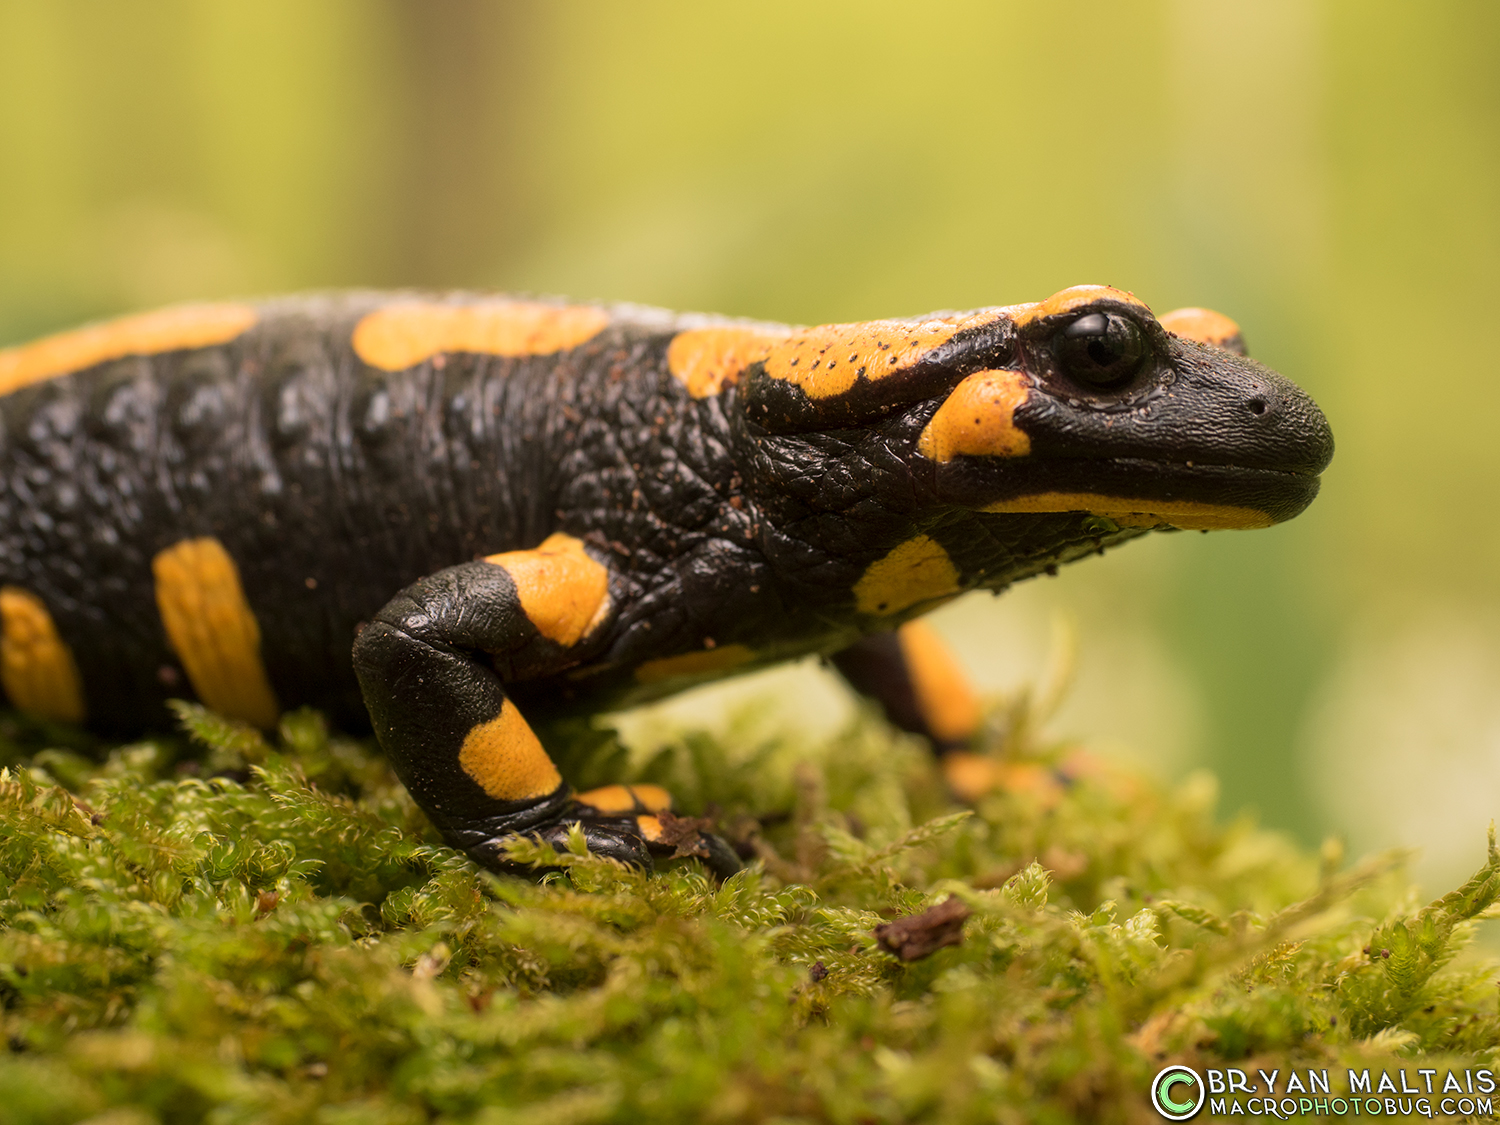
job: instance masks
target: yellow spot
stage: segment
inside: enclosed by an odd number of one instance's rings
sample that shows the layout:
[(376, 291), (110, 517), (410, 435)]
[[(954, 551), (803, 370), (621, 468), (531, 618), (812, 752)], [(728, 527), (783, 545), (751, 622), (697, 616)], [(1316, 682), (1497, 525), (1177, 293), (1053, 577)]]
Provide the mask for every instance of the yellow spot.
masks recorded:
[(945, 597), (959, 592), (958, 574), (947, 552), (932, 538), (922, 535), (900, 544), (883, 558), (871, 564), (854, 587), (856, 607), (861, 613), (879, 616), (896, 614), (916, 604)]
[(969, 752), (955, 751), (946, 754), (940, 759), (942, 771), (949, 787), (960, 800), (971, 804), (996, 789), (1000, 784), (999, 763), (990, 757)]
[(981, 713), (977, 698), (962, 668), (946, 644), (926, 621), (910, 621), (898, 629), (898, 640), (921, 712), (931, 733), (940, 740), (948, 742), (962, 741), (971, 738), (980, 725)]
[(485, 561), (504, 567), (515, 583), (523, 611), (542, 635), (569, 648), (603, 621), (609, 610), (607, 569), (587, 554), (580, 540), (560, 532), (549, 536), (537, 549), (501, 553), (487, 557)]
[(959, 455), (1015, 457), (1030, 453), (1029, 436), (1014, 424), (1014, 411), (1027, 400), (1031, 384), (1024, 373), (1016, 371), (983, 371), (968, 376), (953, 390), (922, 432), (918, 442), (919, 453), (934, 461), (947, 462)]
[(641, 835), (646, 841), (656, 841), (662, 838), (663, 832), (662, 826), (658, 817), (650, 815), (646, 815), (635, 818)]
[(41, 599), (27, 590), (12, 585), (0, 588), (0, 679), (7, 696), (20, 711), (40, 718), (69, 723), (82, 723), (86, 716), (81, 680), (72, 652), (59, 636), (52, 618)]
[(670, 373), (684, 384), (694, 399), (718, 394), (726, 383), (736, 383), (742, 371), (752, 363), (766, 358), (772, 345), (791, 333), (790, 329), (780, 333), (751, 327), (726, 326), (687, 330), (675, 336), (668, 347), (667, 356)]
[(738, 668), (752, 661), (754, 657), (752, 650), (742, 644), (730, 644), (676, 656), (644, 662), (635, 669), (635, 679), (641, 683), (655, 683), (679, 677), (706, 678)]
[(1122, 527), (1145, 528), (1168, 526), (1185, 530), (1243, 529), (1269, 527), (1275, 522), (1268, 514), (1253, 509), (1183, 500), (1146, 500), (1087, 493), (1047, 492), (993, 503), (984, 507), (982, 511), (1000, 513), (1025, 512), (1039, 513), (1084, 512), (1110, 519)]
[(228, 342), (252, 327), (259, 317), (253, 305), (226, 303), (222, 304), (190, 304), (120, 318), (51, 336), (22, 346), (0, 350), (0, 396), (30, 385), (104, 362), (132, 355), (153, 355), (176, 350), (205, 347)]
[(958, 314), (912, 322), (878, 320), (858, 323), (826, 325), (804, 330), (770, 347), (764, 357), (766, 376), (798, 385), (810, 398), (821, 399), (847, 393), (861, 376), (873, 382), (905, 371), (931, 351), (950, 340), (958, 332), (994, 321), (998, 314), (991, 310), (968, 314)]
[(211, 709), (265, 729), (275, 725), (280, 711), (261, 658), (259, 626), (245, 596), (235, 563), (218, 539), (207, 537), (182, 541), (156, 554), (152, 564), (157, 604), (167, 637), (199, 699)]
[(509, 801), (534, 799), (553, 793), (562, 782), (561, 776), (529, 725), (510, 701), (506, 699), (498, 716), (471, 729), (460, 748), (459, 761), (461, 768), (492, 798)]
[(1243, 353), (1242, 333), (1239, 325), (1228, 317), (1209, 309), (1191, 307), (1174, 310), (1160, 317), (1160, 323), (1166, 330), (1174, 335), (1218, 347), (1228, 347)]
[(1037, 320), (1070, 312), (1102, 300), (1108, 300), (1127, 303), (1137, 307), (1149, 314), (1149, 307), (1131, 293), (1102, 285), (1081, 285), (1062, 290), (1042, 302), (1014, 307), (1009, 311), (1017, 326), (1023, 326)]
[(598, 334), (610, 320), (606, 310), (584, 306), (558, 306), (536, 302), (491, 299), (469, 304), (451, 304), (433, 301), (403, 301), (372, 312), (360, 320), (351, 336), (354, 350), (366, 364), (388, 371), (403, 370), (446, 352), (468, 352), (511, 357), (550, 354), (576, 347)]
[(625, 814), (640, 808), (654, 813), (670, 809), (672, 802), (670, 794), (660, 786), (646, 784), (630, 785), (612, 785), (598, 788), (575, 795), (576, 800), (606, 814)]

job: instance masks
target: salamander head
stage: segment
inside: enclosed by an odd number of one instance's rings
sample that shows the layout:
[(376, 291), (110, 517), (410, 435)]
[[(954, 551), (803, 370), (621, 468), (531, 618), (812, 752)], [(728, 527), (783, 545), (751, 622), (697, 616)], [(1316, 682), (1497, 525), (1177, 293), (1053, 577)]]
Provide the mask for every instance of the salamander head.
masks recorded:
[(869, 472), (891, 474), (882, 491), (910, 491), (930, 504), (987, 513), (1075, 513), (1108, 521), (1118, 528), (1256, 528), (1289, 519), (1311, 503), (1334, 448), (1329, 426), (1314, 402), (1290, 381), (1246, 357), (1234, 322), (1203, 309), (1181, 310), (1159, 320), (1133, 295), (1101, 285), (1064, 289), (1043, 302), (904, 322), (889, 321), (811, 329), (770, 346), (738, 382), (744, 417), (769, 438), (801, 436), (815, 445), (829, 438), (860, 444), (864, 463), (881, 462), (880, 451), (898, 455), (902, 467), (876, 465)]

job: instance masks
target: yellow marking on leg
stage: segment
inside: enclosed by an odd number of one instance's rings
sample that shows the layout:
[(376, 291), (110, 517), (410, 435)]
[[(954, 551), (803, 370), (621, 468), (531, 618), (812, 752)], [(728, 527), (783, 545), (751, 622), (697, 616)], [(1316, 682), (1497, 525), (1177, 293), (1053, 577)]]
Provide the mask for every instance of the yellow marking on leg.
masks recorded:
[(958, 574), (946, 550), (931, 537), (920, 535), (899, 545), (883, 558), (871, 564), (854, 587), (856, 607), (860, 613), (878, 616), (890, 616), (922, 602), (943, 598), (960, 592)]
[(736, 383), (743, 370), (751, 364), (766, 358), (774, 344), (790, 335), (793, 330), (777, 331), (740, 326), (723, 326), (688, 330), (677, 334), (668, 346), (667, 357), (670, 373), (685, 385), (692, 397), (701, 398), (718, 394), (724, 385)]
[(643, 662), (633, 673), (637, 682), (646, 684), (660, 682), (679, 677), (710, 678), (742, 666), (754, 660), (754, 651), (741, 644), (729, 644), (685, 654)]
[(1000, 782), (999, 762), (984, 755), (961, 751), (955, 751), (943, 755), (940, 760), (941, 768), (948, 786), (960, 800), (971, 804), (996, 789)]
[(0, 350), (0, 396), (27, 386), (111, 360), (133, 355), (151, 355), (230, 342), (257, 323), (258, 314), (254, 306), (234, 303), (215, 304), (189, 304), (116, 319), (53, 335), (26, 345)]
[(574, 796), (576, 800), (606, 814), (623, 814), (642, 808), (654, 813), (670, 809), (672, 802), (670, 794), (662, 787), (650, 784), (618, 785), (600, 787)]
[(1000, 315), (995, 309), (974, 313), (943, 316), (912, 322), (885, 320), (820, 326), (804, 330), (772, 346), (763, 359), (766, 376), (798, 385), (811, 399), (823, 399), (848, 392), (861, 377), (873, 382), (904, 372), (961, 331), (991, 323)]
[(900, 647), (914, 690), (918, 705), (930, 731), (937, 738), (947, 743), (970, 739), (980, 725), (981, 713), (977, 698), (961, 666), (945, 643), (932, 627), (923, 621), (915, 620), (902, 625), (897, 634)]
[(1121, 302), (1135, 306), (1149, 314), (1149, 307), (1131, 293), (1102, 285), (1082, 285), (1065, 289), (1038, 303), (1012, 307), (1010, 314), (1018, 327), (1046, 318), (1072, 312), (1103, 300)]
[(513, 801), (540, 798), (554, 792), (562, 782), (561, 776), (529, 725), (511, 701), (506, 699), (498, 716), (470, 730), (459, 751), (459, 765), (488, 795), (498, 800)]
[(1158, 319), (1162, 327), (1174, 335), (1228, 350), (1244, 355), (1246, 351), (1240, 326), (1228, 317), (1209, 309), (1190, 307), (1171, 311)]
[(968, 376), (949, 395), (920, 434), (918, 449), (923, 456), (940, 463), (947, 462), (960, 455), (1014, 457), (1027, 455), (1030, 451), (1030, 437), (1014, 423), (1014, 411), (1027, 400), (1032, 385), (1026, 375), (1018, 371), (982, 371)]
[(7, 696), (17, 709), (29, 715), (61, 722), (82, 723), (87, 715), (79, 672), (72, 652), (59, 635), (52, 617), (39, 597), (19, 586), (0, 587), (0, 670), (0, 681)]
[(357, 323), (351, 339), (355, 352), (366, 364), (388, 371), (404, 370), (444, 352), (466, 352), (512, 357), (550, 354), (574, 348), (598, 334), (610, 320), (604, 309), (585, 306), (559, 306), (537, 302), (491, 299), (467, 304), (415, 300), (396, 303), (368, 314)]
[(662, 839), (663, 829), (658, 817), (650, 815), (643, 815), (636, 818), (638, 829), (643, 839), (652, 842)]
[(280, 710), (261, 658), (259, 626), (245, 596), (235, 563), (218, 539), (207, 537), (182, 541), (156, 554), (152, 564), (157, 604), (167, 637), (199, 699), (209, 708), (264, 729), (275, 726)]
[(505, 568), (515, 583), (522, 608), (527, 617), (542, 635), (566, 647), (571, 647), (601, 623), (609, 613), (608, 569), (589, 556), (580, 540), (561, 532), (549, 536), (537, 549), (502, 553), (486, 557), (485, 561)]
[(1269, 527), (1275, 522), (1268, 514), (1253, 509), (1183, 500), (1158, 500), (1126, 498), (1089, 493), (1048, 492), (991, 503), (980, 510), (995, 513), (1029, 512), (1033, 513), (1084, 512), (1110, 519), (1122, 527), (1141, 528), (1168, 526), (1186, 530), (1246, 529)]

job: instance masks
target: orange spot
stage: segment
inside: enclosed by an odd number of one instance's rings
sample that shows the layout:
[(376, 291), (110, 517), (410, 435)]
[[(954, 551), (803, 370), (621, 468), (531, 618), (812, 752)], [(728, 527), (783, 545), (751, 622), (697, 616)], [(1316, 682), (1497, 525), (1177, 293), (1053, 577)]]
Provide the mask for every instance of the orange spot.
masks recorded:
[(1102, 300), (1109, 300), (1131, 304), (1148, 313), (1150, 308), (1131, 293), (1102, 285), (1082, 285), (1065, 289), (1036, 304), (1017, 306), (1009, 311), (1017, 326), (1023, 326), (1037, 320), (1070, 312)]
[(972, 737), (982, 721), (977, 698), (964, 671), (946, 644), (931, 626), (918, 620), (905, 623), (898, 631), (898, 640), (921, 712), (932, 734), (940, 740), (947, 742), (961, 741)]
[(20, 587), (6, 586), (0, 589), (0, 683), (16, 708), (29, 715), (61, 722), (83, 723), (86, 711), (80, 676), (72, 652), (60, 636), (45, 604), (34, 594)]
[(606, 814), (624, 814), (640, 808), (654, 813), (670, 809), (672, 802), (670, 794), (660, 786), (648, 784), (628, 785), (613, 785), (601, 787), (575, 795), (576, 800)]
[(248, 304), (189, 304), (121, 318), (50, 336), (29, 344), (0, 351), (0, 395), (100, 363), (133, 355), (149, 355), (226, 343), (240, 335), (258, 322), (257, 310)]
[(1242, 333), (1239, 325), (1228, 317), (1209, 309), (1190, 307), (1171, 311), (1160, 318), (1161, 325), (1169, 332), (1180, 337), (1245, 354)]
[(943, 755), (940, 761), (945, 780), (952, 791), (960, 800), (971, 804), (999, 787), (999, 764), (995, 759), (969, 752), (955, 751)]
[(1014, 411), (1027, 400), (1031, 384), (1024, 373), (1016, 371), (982, 371), (969, 376), (956, 387), (935, 414), (919, 438), (918, 449), (923, 456), (938, 462), (947, 462), (959, 455), (1023, 457), (1030, 452), (1029, 436), (1013, 424)]
[(999, 315), (993, 311), (953, 315), (912, 322), (882, 320), (808, 328), (770, 347), (765, 356), (766, 376), (798, 385), (810, 398), (821, 399), (847, 393), (861, 376), (873, 382), (903, 372), (935, 348), (949, 341), (959, 331), (989, 323)]
[(200, 700), (213, 710), (266, 729), (276, 725), (280, 710), (261, 659), (259, 626), (244, 594), (236, 565), (221, 543), (212, 537), (182, 541), (156, 554), (152, 564), (157, 604), (166, 634)]
[(648, 841), (655, 841), (660, 840), (663, 834), (662, 826), (658, 817), (650, 815), (636, 817), (637, 825), (642, 837)]
[(536, 302), (490, 299), (466, 305), (414, 300), (396, 303), (366, 315), (355, 327), (351, 342), (356, 353), (366, 364), (388, 371), (404, 370), (444, 352), (468, 352), (511, 357), (550, 354), (576, 347), (598, 334), (610, 320), (606, 310), (585, 306), (558, 306)]
[(725, 383), (735, 383), (744, 369), (751, 364), (766, 357), (772, 345), (790, 333), (790, 329), (781, 332), (747, 327), (725, 326), (689, 330), (676, 334), (668, 348), (667, 357), (670, 373), (682, 382), (694, 398), (703, 398), (719, 393)]
[(755, 654), (747, 647), (740, 644), (731, 644), (675, 656), (644, 662), (636, 668), (634, 675), (637, 681), (644, 684), (655, 683), (679, 677), (710, 678), (742, 666), (753, 660)]
[(459, 750), (459, 765), (490, 797), (506, 801), (535, 799), (553, 793), (562, 782), (559, 773), (529, 725), (510, 701), (506, 699), (498, 716), (471, 729)]
[(890, 616), (920, 603), (947, 597), (959, 592), (959, 576), (946, 550), (929, 536), (921, 535), (900, 544), (884, 557), (871, 564), (854, 587), (856, 607), (860, 613), (877, 616)]
[(534, 550), (506, 552), (487, 557), (484, 561), (505, 567), (515, 583), (523, 611), (542, 635), (568, 648), (603, 621), (609, 610), (607, 569), (587, 554), (581, 541), (564, 533), (555, 533)]
[(1019, 512), (1085, 512), (1112, 520), (1122, 527), (1149, 528), (1165, 525), (1185, 530), (1246, 529), (1272, 526), (1275, 521), (1266, 513), (1246, 508), (1189, 501), (1135, 499), (1088, 493), (1047, 492), (993, 503), (981, 509), (986, 512), (1004, 513)]

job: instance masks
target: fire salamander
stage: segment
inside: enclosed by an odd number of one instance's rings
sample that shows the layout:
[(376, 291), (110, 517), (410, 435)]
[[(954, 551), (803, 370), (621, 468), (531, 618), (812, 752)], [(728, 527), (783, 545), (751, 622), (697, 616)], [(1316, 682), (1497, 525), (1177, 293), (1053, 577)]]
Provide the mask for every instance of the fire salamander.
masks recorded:
[(447, 840), (482, 864), (503, 867), (505, 839), (523, 833), (558, 845), (578, 822), (592, 850), (649, 868), (653, 855), (695, 853), (720, 874), (738, 866), (732, 851), (693, 819), (672, 817), (667, 793), (645, 784), (573, 793), (543, 746), (550, 721), (653, 699), (691, 685), (808, 654), (822, 654), (903, 727), (930, 736), (960, 794), (983, 790), (982, 768), (963, 748), (978, 719), (973, 700), (936, 637), (913, 619), (971, 588), (994, 590), (1155, 529), (1255, 528), (1291, 518), (1310, 504), (1333, 448), (1328, 424), (1306, 393), (1245, 356), (1234, 322), (1202, 309), (1156, 317), (1129, 292), (1081, 285), (1034, 304), (806, 328), (615, 307), (477, 295), (355, 294), (180, 307), (111, 321), (0, 352), (0, 684), (20, 712), (120, 734), (167, 725), (166, 699), (191, 694), (216, 711), (267, 728), (286, 705), (318, 704), (344, 724), (369, 723), (404, 783)]

